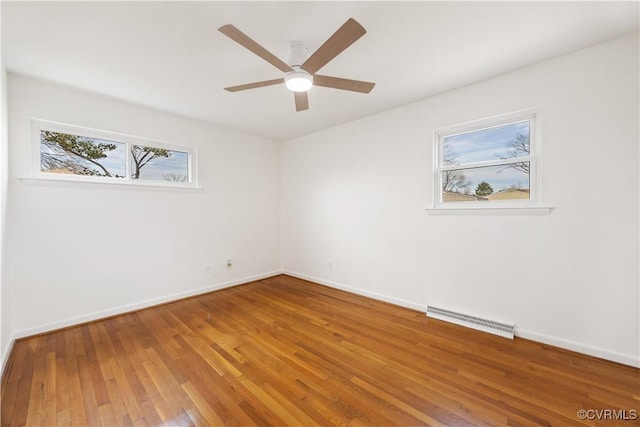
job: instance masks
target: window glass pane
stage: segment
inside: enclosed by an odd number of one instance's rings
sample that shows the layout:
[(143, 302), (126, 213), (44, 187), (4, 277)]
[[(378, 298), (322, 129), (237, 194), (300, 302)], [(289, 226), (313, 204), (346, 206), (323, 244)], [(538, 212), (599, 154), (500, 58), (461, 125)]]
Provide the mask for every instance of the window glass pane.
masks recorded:
[(443, 146), (442, 161), (444, 165), (452, 165), (486, 161), (491, 161), (525, 156), (529, 155), (530, 150), (529, 146), (530, 126), (529, 120), (506, 125), (449, 136), (443, 138)]
[(189, 153), (178, 151), (137, 145), (133, 145), (131, 151), (131, 179), (149, 180), (182, 183), (189, 183)]
[(530, 200), (530, 177), (529, 172), (530, 162), (517, 162), (507, 165), (452, 170), (442, 172), (442, 202), (479, 201), (514, 200)]
[(124, 178), (126, 165), (125, 154), (126, 147), (124, 143), (43, 130), (40, 133), (40, 170), (47, 173)]

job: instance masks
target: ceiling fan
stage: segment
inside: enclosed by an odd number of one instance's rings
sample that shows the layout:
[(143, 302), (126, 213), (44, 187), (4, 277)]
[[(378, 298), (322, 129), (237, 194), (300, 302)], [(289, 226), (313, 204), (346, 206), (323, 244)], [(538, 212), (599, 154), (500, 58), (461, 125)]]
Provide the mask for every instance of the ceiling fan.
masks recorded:
[(224, 88), (230, 92), (234, 92), (284, 83), (287, 88), (294, 92), (296, 111), (303, 111), (309, 108), (307, 91), (314, 85), (363, 93), (369, 93), (375, 85), (374, 83), (315, 74), (318, 71), (366, 33), (365, 29), (353, 18), (349, 18), (333, 35), (308, 58), (308, 49), (303, 42), (295, 41), (290, 46), (290, 65), (278, 58), (231, 24), (222, 26), (218, 30), (225, 35), (260, 57), (285, 73), (284, 78), (262, 81)]

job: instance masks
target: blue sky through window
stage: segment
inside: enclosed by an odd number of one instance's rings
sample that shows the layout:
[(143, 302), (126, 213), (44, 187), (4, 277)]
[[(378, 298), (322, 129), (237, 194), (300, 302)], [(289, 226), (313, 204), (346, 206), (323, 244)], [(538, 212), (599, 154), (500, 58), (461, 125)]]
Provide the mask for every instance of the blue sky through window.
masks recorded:
[(171, 150), (166, 150), (170, 153), (169, 157), (156, 157), (140, 169), (140, 175), (139, 179), (163, 181), (179, 180), (181, 176), (183, 180), (178, 182), (186, 182), (188, 179), (188, 175), (189, 153)]
[(116, 145), (116, 149), (105, 153), (107, 157), (98, 161), (114, 176), (124, 177), (126, 173), (126, 144), (117, 142), (102, 140), (93, 139), (92, 142), (97, 143), (112, 143)]
[(498, 160), (505, 157), (518, 157), (528, 155), (525, 153), (517, 153), (516, 156), (509, 154), (509, 148), (508, 143), (516, 137), (518, 133), (528, 136), (530, 131), (529, 128), (529, 121), (525, 121), (496, 127), (448, 136), (443, 138), (444, 150), (452, 154), (451, 158), (443, 160), (445, 165), (462, 164)]

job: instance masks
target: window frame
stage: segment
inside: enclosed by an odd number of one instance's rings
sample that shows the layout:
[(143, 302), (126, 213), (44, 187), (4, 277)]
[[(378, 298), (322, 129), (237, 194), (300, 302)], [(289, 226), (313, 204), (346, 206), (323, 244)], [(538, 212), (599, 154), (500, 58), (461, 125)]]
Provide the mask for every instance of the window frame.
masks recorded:
[[(197, 159), (197, 152), (196, 147), (185, 146), (119, 133), (63, 123), (39, 119), (32, 119), (32, 178), (41, 180), (109, 184), (131, 186), (179, 188), (190, 189), (198, 188)], [(73, 174), (48, 173), (41, 170), (41, 131), (48, 131), (125, 144), (125, 174), (124, 178)], [(188, 175), (187, 180), (183, 183), (171, 181), (136, 179), (131, 178), (132, 167), (131, 148), (135, 145), (188, 153), (187, 171)]]
[[(434, 131), (433, 148), (433, 192), (431, 210), (451, 211), (456, 210), (485, 210), (524, 209), (540, 207), (541, 191), (539, 168), (540, 150), (540, 112), (538, 108), (533, 108), (439, 128)], [(529, 199), (500, 200), (486, 201), (465, 201), (443, 202), (442, 179), (442, 172), (450, 170), (461, 170), (512, 164), (522, 162), (529, 162), (530, 166), (529, 181)], [(513, 157), (513, 158), (464, 163), (456, 165), (443, 165), (444, 138), (461, 134), (494, 128), (529, 121), (529, 156)]]

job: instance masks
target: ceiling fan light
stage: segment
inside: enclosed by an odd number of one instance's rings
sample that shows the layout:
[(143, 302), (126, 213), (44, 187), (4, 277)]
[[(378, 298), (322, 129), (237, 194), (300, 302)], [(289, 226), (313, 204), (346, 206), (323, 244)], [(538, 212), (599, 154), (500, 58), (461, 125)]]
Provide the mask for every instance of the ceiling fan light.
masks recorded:
[(310, 74), (303, 70), (297, 70), (287, 73), (285, 76), (285, 86), (290, 90), (296, 92), (306, 92), (312, 87), (313, 83), (313, 78)]

